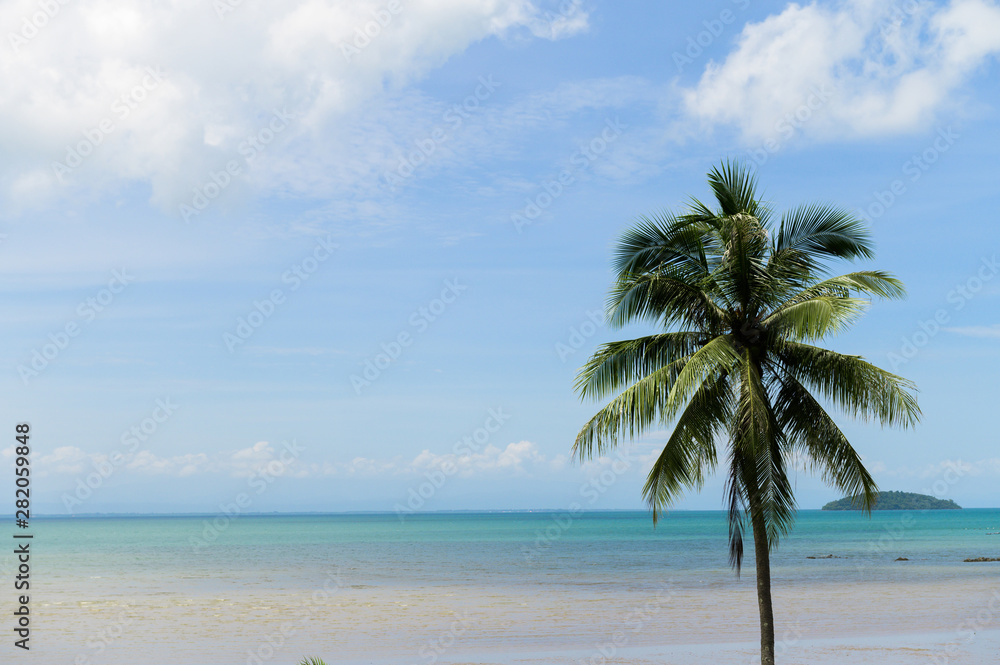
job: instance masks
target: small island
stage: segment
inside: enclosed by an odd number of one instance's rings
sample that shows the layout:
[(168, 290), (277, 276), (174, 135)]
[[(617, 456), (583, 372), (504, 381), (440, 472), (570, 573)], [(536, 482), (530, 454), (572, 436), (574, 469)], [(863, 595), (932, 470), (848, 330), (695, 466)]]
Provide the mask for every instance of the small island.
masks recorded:
[[(961, 507), (952, 500), (943, 500), (927, 495), (896, 491), (879, 492), (873, 510), (936, 510), (961, 509)], [(822, 510), (861, 510), (861, 501), (854, 497), (846, 497), (839, 500), (828, 503), (822, 507)]]

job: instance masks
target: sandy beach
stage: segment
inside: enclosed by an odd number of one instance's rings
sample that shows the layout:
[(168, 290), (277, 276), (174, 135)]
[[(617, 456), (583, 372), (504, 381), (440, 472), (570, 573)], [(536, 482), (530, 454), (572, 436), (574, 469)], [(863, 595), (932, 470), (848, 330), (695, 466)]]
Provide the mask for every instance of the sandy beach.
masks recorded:
[[(525, 588), (474, 585), (377, 587), (352, 583), (347, 573), (341, 579), (310, 591), (291, 592), (249, 579), (223, 594), (176, 588), (172, 582), (119, 585), (112, 579), (91, 581), (103, 590), (104, 602), (63, 601), (44, 593), (40, 597), (36, 656), (45, 662), (132, 663), (137, 649), (156, 654), (156, 664), (294, 663), (304, 655), (319, 655), (331, 663), (453, 663), (540, 664), (568, 662), (599, 663), (751, 663), (757, 643), (755, 600), (750, 580), (710, 580), (623, 591), (607, 578), (564, 590), (547, 586), (540, 592)], [(777, 634), (782, 663), (986, 663), (1000, 652), (1000, 582), (994, 569), (985, 567), (944, 583), (912, 579), (859, 585), (779, 583), (775, 588)]]

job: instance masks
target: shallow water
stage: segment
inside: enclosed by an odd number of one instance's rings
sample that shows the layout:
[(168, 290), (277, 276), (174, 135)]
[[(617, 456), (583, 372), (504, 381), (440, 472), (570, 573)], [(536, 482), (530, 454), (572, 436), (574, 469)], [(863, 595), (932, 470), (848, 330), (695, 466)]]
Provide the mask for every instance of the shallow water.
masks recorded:
[[(757, 627), (752, 557), (748, 551), (741, 580), (728, 568), (724, 512), (673, 512), (655, 530), (647, 513), (484, 513), (411, 515), (308, 515), (300, 516), (51, 518), (32, 521), (32, 650), (18, 662), (95, 664), (110, 663), (182, 664), (295, 663), (308, 654), (334, 662), (492, 663), (607, 662), (702, 662), (707, 652), (715, 662), (744, 662), (753, 653)], [(878, 512), (870, 519), (853, 512), (803, 511), (772, 559), (777, 631), (787, 662), (825, 662), (823, 653), (854, 649), (853, 662), (889, 662), (910, 652), (911, 662), (947, 655), (954, 664), (993, 647), (1000, 624), (1000, 564), (962, 562), (967, 557), (999, 555), (1000, 510)], [(11, 578), (12, 557), (0, 558), (4, 577)]]

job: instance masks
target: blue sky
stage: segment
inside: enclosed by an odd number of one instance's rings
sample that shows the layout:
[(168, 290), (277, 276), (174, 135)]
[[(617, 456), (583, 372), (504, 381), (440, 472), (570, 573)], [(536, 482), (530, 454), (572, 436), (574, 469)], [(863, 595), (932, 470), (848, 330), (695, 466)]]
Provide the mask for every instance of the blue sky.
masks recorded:
[[(883, 488), (938, 494), (968, 506), (997, 506), (996, 376), (1000, 370), (996, 222), (1000, 5), (982, 0), (942, 3), (898, 1), (638, 3), (472, 0), (236, 2), (79, 2), (42, 9), (35, 1), (12, 0), (1, 7), (0, 75), (3, 316), (1, 382), (6, 423), (29, 421), (33, 429), (35, 510), (47, 513), (213, 511), (245, 494), (248, 510), (405, 510), (641, 507), (641, 480), (666, 432), (651, 432), (615, 457), (580, 465), (567, 457), (575, 434), (598, 405), (580, 402), (571, 389), (576, 370), (599, 343), (649, 330), (610, 330), (600, 323), (614, 240), (636, 217), (708, 196), (704, 174), (723, 158), (739, 158), (756, 167), (764, 195), (779, 209), (811, 201), (836, 202), (869, 219), (879, 248), (874, 265), (900, 275), (910, 291), (905, 302), (877, 303), (853, 331), (829, 342), (836, 350), (860, 354), (917, 382), (925, 420), (911, 432), (840, 420)], [(815, 508), (838, 495), (803, 468), (795, 474), (800, 507)], [(678, 508), (721, 509), (722, 481), (715, 478)], [(13, 447), (1, 446), (4, 467), (12, 466)]]

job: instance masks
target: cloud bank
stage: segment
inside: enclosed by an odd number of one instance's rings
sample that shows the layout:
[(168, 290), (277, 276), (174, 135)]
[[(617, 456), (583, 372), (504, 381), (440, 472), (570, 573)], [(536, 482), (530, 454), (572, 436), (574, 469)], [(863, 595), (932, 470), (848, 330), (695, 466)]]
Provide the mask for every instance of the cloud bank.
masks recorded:
[[(214, 200), (277, 193), (369, 202), (387, 191), (385, 176), (399, 171), (401, 156), (413, 151), (415, 141), (455, 129), (448, 118), (449, 105), (423, 93), (413, 84), (481, 39), (562, 39), (586, 31), (591, 17), (578, 0), (555, 3), (548, 0), (299, 0), (287, 3), (177, 0), (153, 6), (138, 0), (55, 2), (47, 15), (35, 0), (14, 0), (0, 5), (0, 24), (11, 28), (0, 51), (0, 146), (7, 160), (0, 168), (0, 187), (12, 209), (65, 198), (81, 203), (129, 188), (145, 193), (158, 208), (183, 216)], [(554, 127), (575, 111), (640, 103), (670, 109), (670, 135), (735, 129), (744, 145), (787, 141), (800, 134), (818, 141), (852, 140), (925, 130), (944, 114), (969, 113), (962, 87), (1000, 53), (1000, 6), (987, 0), (953, 0), (944, 6), (915, 0), (850, 0), (838, 3), (790, 4), (781, 12), (745, 26), (722, 62), (709, 62), (695, 85), (671, 87), (629, 77), (569, 83), (502, 103), (489, 97), (495, 87), (470, 79), (467, 94), (487, 113), (461, 141), (437, 142), (437, 165), (462, 163), (462, 155), (517, 155), (510, 139), (544, 123)], [(662, 160), (673, 139), (652, 140), (653, 125), (632, 130), (657, 150), (638, 156), (650, 165)], [(654, 121), (662, 135), (663, 117)]]
[(181, 0), (151, 4), (138, 0), (55, 2), (15, 0), (0, 5), (0, 25), (11, 26), (0, 52), (0, 144), (8, 160), (0, 176), (10, 201), (24, 204), (70, 192), (103, 191), (137, 183), (149, 187), (152, 202), (167, 210), (215, 191), (244, 185), (304, 190), (331, 180), (354, 187), (372, 172), (372, 155), (391, 150), (392, 134), (386, 127), (395, 113), (418, 116), (427, 102), (418, 97), (383, 106), (372, 116), (373, 100), (399, 91), (476, 42), (491, 37), (561, 39), (587, 29), (588, 16), (578, 2), (563, 3), (563, 12), (545, 11), (530, 0), (300, 0), (283, 3)]
[(801, 131), (823, 140), (867, 138), (926, 129), (943, 110), (957, 111), (964, 100), (955, 93), (976, 72), (1000, 52), (1000, 6), (985, 0), (954, 0), (944, 7), (914, 0), (856, 0), (840, 3), (790, 4), (783, 12), (745, 26), (733, 51), (720, 63), (709, 63), (696, 86), (682, 91), (684, 111), (703, 128), (735, 126), (747, 142), (785, 141)]

